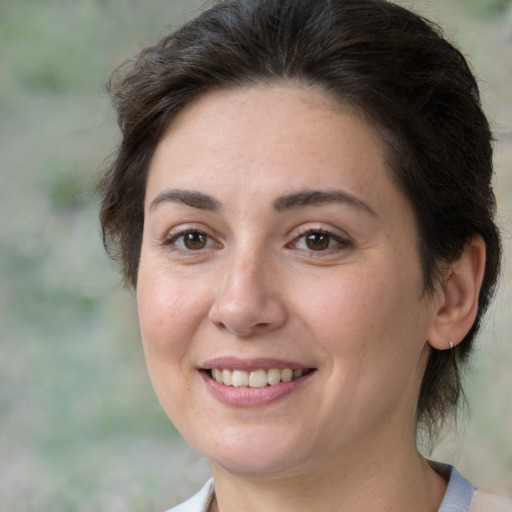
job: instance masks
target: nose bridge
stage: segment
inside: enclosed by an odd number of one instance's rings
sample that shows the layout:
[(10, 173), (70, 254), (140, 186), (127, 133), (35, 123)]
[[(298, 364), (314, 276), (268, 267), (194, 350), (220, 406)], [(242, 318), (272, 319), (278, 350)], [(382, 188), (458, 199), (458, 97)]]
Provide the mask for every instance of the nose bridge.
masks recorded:
[[(269, 264), (266, 260), (265, 254), (260, 250), (256, 250), (248, 244), (243, 244), (245, 245), (234, 251), (227, 263), (227, 267), (223, 284), (224, 291), (235, 296), (239, 294), (248, 295), (252, 295), (253, 300), (257, 296), (265, 293), (266, 283), (265, 274), (268, 270)], [(247, 296), (246, 299), (251, 299)]]
[(272, 279), (272, 259), (268, 252), (264, 249), (262, 244), (257, 247), (250, 241), (244, 241), (235, 246), (222, 267), (222, 274), (210, 317), (214, 323), (240, 336), (248, 336), (257, 330), (278, 328), (284, 321), (286, 315), (284, 304)]

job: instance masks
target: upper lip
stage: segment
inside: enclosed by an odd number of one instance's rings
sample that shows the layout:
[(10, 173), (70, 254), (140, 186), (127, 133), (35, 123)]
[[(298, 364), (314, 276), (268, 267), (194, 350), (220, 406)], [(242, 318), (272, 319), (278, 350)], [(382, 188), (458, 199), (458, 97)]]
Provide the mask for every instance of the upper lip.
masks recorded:
[(243, 359), (235, 357), (218, 357), (204, 362), (201, 367), (203, 370), (218, 369), (226, 369), (252, 371), (260, 369), (270, 370), (271, 369), (300, 369), (304, 370), (313, 368), (310, 366), (287, 360), (268, 358), (257, 358)]

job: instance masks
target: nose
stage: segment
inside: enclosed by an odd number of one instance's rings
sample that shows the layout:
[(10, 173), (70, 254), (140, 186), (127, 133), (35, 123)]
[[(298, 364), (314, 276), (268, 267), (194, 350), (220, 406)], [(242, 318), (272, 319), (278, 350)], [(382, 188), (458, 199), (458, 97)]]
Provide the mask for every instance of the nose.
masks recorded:
[(246, 338), (254, 335), (272, 331), (283, 325), (287, 317), (287, 311), (276, 280), (264, 258), (253, 254), (247, 258), (238, 253), (225, 263), (216, 296), (209, 312), (209, 320), (215, 324), (218, 328), (229, 331), (237, 336)]

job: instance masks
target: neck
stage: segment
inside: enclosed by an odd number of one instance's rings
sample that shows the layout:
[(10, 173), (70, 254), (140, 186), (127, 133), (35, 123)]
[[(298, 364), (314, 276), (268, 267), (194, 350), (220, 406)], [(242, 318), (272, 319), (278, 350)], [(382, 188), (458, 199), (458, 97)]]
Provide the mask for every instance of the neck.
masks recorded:
[(212, 466), (216, 489), (216, 496), (209, 511), (228, 512), (243, 510), (247, 512), (290, 512), (298, 510), (305, 510), (347, 512), (366, 512), (370, 510), (378, 512), (414, 510), (416, 512), (433, 512), (437, 511), (446, 490), (446, 481), (433, 470), (425, 459), (418, 453), (414, 444), (411, 450), (398, 452), (391, 447), (386, 454), (366, 449), (367, 457), (354, 457), (349, 454), (345, 457), (327, 461), (314, 471), (304, 471), (298, 474), (289, 475), (251, 476), (233, 474), (216, 465)]

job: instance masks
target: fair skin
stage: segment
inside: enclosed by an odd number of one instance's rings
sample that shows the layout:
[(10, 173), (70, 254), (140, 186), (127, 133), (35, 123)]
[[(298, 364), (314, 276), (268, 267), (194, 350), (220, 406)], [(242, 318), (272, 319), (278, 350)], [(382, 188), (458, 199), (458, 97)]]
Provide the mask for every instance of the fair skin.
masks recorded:
[[(474, 317), (485, 252), (482, 242), (475, 238), (457, 263), (446, 267), (444, 283), (432, 294), (425, 294), (417, 249), (417, 230), (411, 206), (391, 180), (378, 132), (360, 116), (334, 102), (317, 89), (288, 85), (265, 86), (209, 93), (187, 107), (159, 144), (150, 167), (145, 200), (145, 220), (137, 289), (139, 317), (146, 358), (153, 385), (168, 415), (189, 442), (211, 461), (217, 495), (210, 510), (278, 511), (299, 510), (340, 511), (436, 511), (447, 484), (417, 452), (415, 416), (420, 385), (431, 345), (448, 349), (449, 341), (462, 339)], [(241, 381), (252, 371), (257, 378), (277, 373), (283, 380), (251, 387)], [(291, 370), (301, 370), (290, 383), (283, 375)], [(229, 385), (236, 369), (242, 386)], [(227, 380), (214, 380), (223, 369)]]

